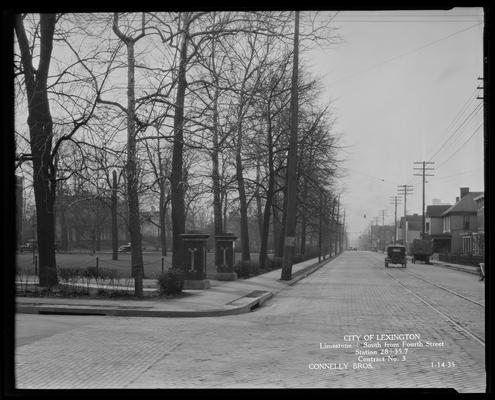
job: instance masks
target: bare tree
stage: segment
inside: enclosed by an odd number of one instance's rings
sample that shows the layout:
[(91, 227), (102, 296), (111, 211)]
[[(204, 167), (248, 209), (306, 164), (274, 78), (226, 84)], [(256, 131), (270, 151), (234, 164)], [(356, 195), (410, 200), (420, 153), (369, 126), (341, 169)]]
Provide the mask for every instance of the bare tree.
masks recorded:
[(127, 117), (127, 151), (126, 172), (127, 190), (129, 213), (129, 227), (131, 243), (131, 261), (133, 268), (136, 268), (135, 283), (135, 295), (139, 297), (143, 297), (143, 284), (142, 279), (144, 275), (142, 248), (141, 225), (139, 207), (137, 166), (136, 149), (136, 139), (135, 92), (135, 58), (134, 51), (136, 42), (145, 36), (145, 17), (143, 12), (141, 23), (140, 33), (133, 37), (127, 34), (123, 33), (119, 27), (119, 14), (114, 12), (114, 16), (112, 28), (117, 37), (126, 45), (128, 69), (127, 72), (127, 106), (124, 110)]

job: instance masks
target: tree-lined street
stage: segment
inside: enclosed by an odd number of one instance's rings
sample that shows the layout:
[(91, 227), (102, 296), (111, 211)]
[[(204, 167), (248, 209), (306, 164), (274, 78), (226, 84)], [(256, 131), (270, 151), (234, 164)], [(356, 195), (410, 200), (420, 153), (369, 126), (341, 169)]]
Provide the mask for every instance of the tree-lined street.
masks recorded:
[[(461, 392), (481, 392), (485, 391), (484, 345), (409, 292), (397, 280), (469, 331), (484, 339), (484, 308), (433, 285), (437, 284), (482, 304), (485, 285), (474, 275), (424, 264), (408, 265), (407, 269), (384, 269), (382, 254), (358, 251), (345, 253), (297, 284), (285, 289), (255, 312), (240, 315), (215, 318), (130, 318), (79, 316), (17, 315), (16, 373), (18, 387), (67, 388), (123, 387), (128, 388), (213, 387), (427, 387), (452, 387)], [(352, 369), (352, 364), (360, 363), (355, 350), (365, 350), (363, 335), (419, 334), (422, 342), (443, 343), (441, 347), (400, 347), (408, 350), (405, 361), (370, 362), (373, 368)], [(348, 369), (313, 369), (324, 363), (348, 365)], [(345, 339), (347, 335), (361, 335), (360, 348)], [(325, 345), (352, 344), (353, 348), (320, 348)]]
[(485, 261), (485, 212), (482, 132), (487, 139), (488, 59), (485, 53), (485, 9), (456, 7), (446, 10), (331, 11), (327, 10), (208, 10), (104, 12), (5, 13), (11, 18), (13, 105), (12, 151), (15, 188), (16, 260), (5, 268), (15, 278), (15, 389), (168, 388), (453, 388), (461, 393), (487, 391), (485, 363), (485, 270), (490, 275), (489, 259)]

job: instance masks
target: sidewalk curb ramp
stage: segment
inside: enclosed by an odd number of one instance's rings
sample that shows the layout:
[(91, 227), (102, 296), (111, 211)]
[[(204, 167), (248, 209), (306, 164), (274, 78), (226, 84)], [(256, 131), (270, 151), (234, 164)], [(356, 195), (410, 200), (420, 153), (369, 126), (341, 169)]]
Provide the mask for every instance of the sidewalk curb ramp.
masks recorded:
[(273, 296), (272, 292), (258, 290), (254, 298), (251, 293), (227, 304), (225, 308), (198, 311), (196, 310), (154, 310), (149, 307), (143, 307), (133, 306), (129, 308), (124, 306), (111, 307), (94, 305), (43, 305), (31, 303), (16, 304), (16, 312), (27, 314), (70, 315), (93, 316), (118, 316), (141, 317), (183, 318), (186, 317), (208, 317), (240, 314), (249, 312), (259, 307), (265, 302)]

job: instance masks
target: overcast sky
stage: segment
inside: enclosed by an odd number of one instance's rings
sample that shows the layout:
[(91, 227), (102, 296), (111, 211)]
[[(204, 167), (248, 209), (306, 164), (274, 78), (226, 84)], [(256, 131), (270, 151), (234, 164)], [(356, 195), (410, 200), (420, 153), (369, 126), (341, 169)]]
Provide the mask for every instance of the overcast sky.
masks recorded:
[[(483, 76), (483, 10), (479, 8), (457, 8), (450, 11), (437, 11), (427, 10), (374, 12), (340, 11), (334, 20), (343, 42), (328, 49), (311, 51), (306, 57), (314, 72), (324, 77), (327, 98), (331, 98), (338, 121), (337, 130), (343, 134), (343, 145), (349, 146), (345, 152), (347, 175), (342, 181), (342, 203), (346, 211), (346, 220), (351, 239), (359, 236), (382, 210), (386, 210), (385, 222), (393, 223), (394, 208), (389, 197), (397, 195), (397, 186), (405, 184), (414, 185), (414, 193), (407, 198), (408, 214), (422, 212), (422, 177), (412, 175), (415, 161), (434, 161), (434, 177), (430, 177), (426, 186), (426, 204), (431, 204), (433, 199), (439, 199), (444, 203), (454, 203), (460, 187), (469, 187), (471, 191), (483, 191), (483, 115), (482, 100), (475, 98), (483, 93), (476, 88), (484, 83), (477, 78)], [(398, 217), (403, 216), (403, 204), (398, 209)]]

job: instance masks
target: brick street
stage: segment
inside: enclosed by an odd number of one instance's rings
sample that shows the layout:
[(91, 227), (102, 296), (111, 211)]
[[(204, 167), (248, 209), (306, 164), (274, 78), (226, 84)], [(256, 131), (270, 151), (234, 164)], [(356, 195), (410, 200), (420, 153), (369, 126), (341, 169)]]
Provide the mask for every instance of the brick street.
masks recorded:
[[(409, 263), (406, 269), (383, 268), (383, 253), (352, 251), (343, 254), (297, 284), (284, 289), (255, 312), (232, 316), (205, 318), (159, 318), (29, 315), (20, 313), (16, 317), (16, 384), (18, 388), (237, 388), (273, 388), (288, 387), (321, 388), (453, 388), (461, 392), (485, 392), (485, 346), (405, 289), (404, 285), (479, 338), (484, 340), (484, 307), (454, 295), (419, 278), (425, 279), (484, 304), (484, 284), (474, 275), (428, 265)], [(397, 361), (370, 362), (372, 369), (353, 369), (353, 363), (358, 364), (356, 349), (364, 350), (362, 339), (359, 347), (343, 338), (347, 335), (390, 334), (420, 334), (422, 342), (444, 343), (441, 347), (409, 347), (404, 362), (399, 354)], [(310, 365), (321, 365), (326, 363), (348, 365), (348, 369), (310, 369)], [(320, 344), (352, 344), (351, 348), (320, 348)]]

